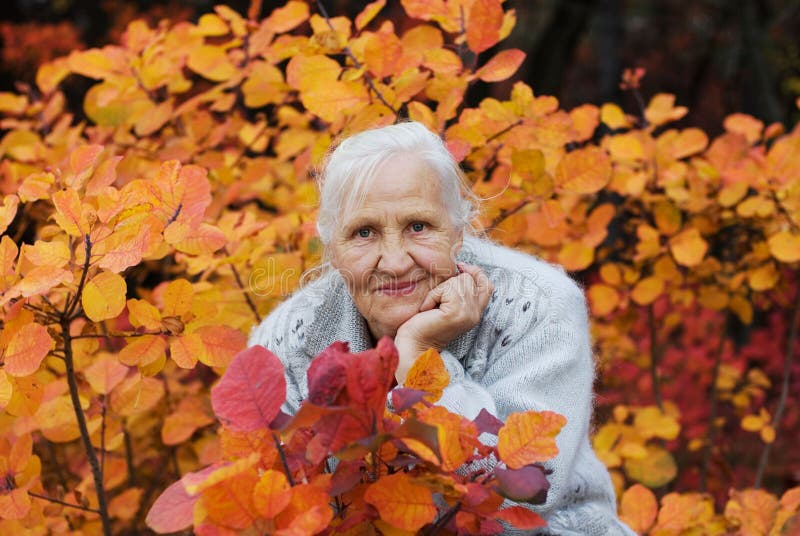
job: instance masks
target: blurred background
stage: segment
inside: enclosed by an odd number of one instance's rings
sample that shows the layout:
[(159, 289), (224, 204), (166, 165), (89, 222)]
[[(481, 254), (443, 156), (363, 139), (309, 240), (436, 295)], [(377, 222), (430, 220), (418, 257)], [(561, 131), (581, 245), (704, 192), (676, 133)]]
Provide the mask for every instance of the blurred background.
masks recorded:
[[(721, 131), (723, 117), (733, 112), (745, 112), (768, 122), (780, 121), (789, 127), (800, 119), (795, 101), (800, 95), (800, 0), (510, 0), (505, 4), (517, 10), (518, 24), (502, 48), (517, 47), (529, 55), (514, 79), (528, 82), (537, 94), (554, 94), (567, 109), (583, 103), (617, 102), (630, 112), (637, 111), (632, 95), (619, 91), (618, 83), (624, 67), (644, 67), (647, 72), (641, 87), (646, 98), (659, 91), (676, 94), (678, 103), (691, 109), (683, 122), (702, 128), (712, 136)], [(155, 26), (161, 19), (194, 20), (218, 3), (225, 3), (245, 15), (250, 0), (211, 1), (207, 0), (164, 1), (154, 0), (3, 0), (0, 20), (0, 90), (12, 89), (16, 81), (31, 82), (40, 63), (79, 49), (117, 42), (129, 21), (142, 17)], [(355, 0), (323, 0), (328, 13), (353, 18), (367, 2)], [(405, 20), (399, 0), (390, 0), (381, 15), (394, 21)], [(262, 17), (286, 2), (262, 1)], [(487, 89), (477, 84), (468, 100), (483, 98)], [(505, 92), (509, 84), (493, 84), (495, 94)], [(316, 11), (316, 1), (310, 1), (312, 11)], [(82, 95), (84, 88), (74, 88)]]

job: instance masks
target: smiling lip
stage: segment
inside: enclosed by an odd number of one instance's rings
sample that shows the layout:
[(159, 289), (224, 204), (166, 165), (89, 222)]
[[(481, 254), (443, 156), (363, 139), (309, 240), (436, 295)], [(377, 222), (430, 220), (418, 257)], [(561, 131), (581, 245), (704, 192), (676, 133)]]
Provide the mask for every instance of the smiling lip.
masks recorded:
[(413, 293), (417, 285), (417, 281), (410, 281), (408, 282), (394, 283), (382, 286), (377, 289), (377, 292), (389, 296), (404, 296)]

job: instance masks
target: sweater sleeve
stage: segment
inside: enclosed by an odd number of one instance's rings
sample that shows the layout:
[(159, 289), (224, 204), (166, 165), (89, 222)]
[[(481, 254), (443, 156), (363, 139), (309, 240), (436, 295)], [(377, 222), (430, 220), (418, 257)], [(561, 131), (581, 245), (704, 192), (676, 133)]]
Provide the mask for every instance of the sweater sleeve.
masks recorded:
[(557, 291), (541, 293), (540, 298), (547, 296), (544, 317), (525, 321), (512, 315), (498, 315), (506, 320), (506, 332), (499, 339), (507, 343), (496, 342), (489, 352), (486, 371), (479, 383), (474, 381), (452, 354), (446, 351), (442, 355), (452, 380), (439, 402), (450, 410), (472, 419), (484, 408), (505, 422), (510, 413), (530, 410), (550, 410), (566, 416), (567, 423), (556, 438), (559, 454), (545, 465), (554, 472), (548, 477), (551, 485), (545, 504), (533, 508), (550, 523), (550, 529), (559, 534), (634, 534), (617, 519), (613, 488), (607, 470), (592, 452), (588, 439), (592, 408), (592, 389), (594, 369), (585, 299), (579, 288), (565, 277), (566, 284), (558, 287)]

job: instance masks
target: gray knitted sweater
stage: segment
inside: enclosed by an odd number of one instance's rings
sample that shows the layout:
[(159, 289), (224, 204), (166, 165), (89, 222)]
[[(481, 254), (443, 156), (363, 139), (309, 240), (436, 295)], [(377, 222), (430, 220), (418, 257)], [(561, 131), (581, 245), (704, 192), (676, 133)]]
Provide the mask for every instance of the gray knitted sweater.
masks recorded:
[[(495, 290), (479, 324), (450, 343), (441, 353), (451, 377), (451, 383), (438, 403), (470, 419), (483, 408), (504, 421), (510, 413), (532, 409), (554, 411), (566, 416), (567, 423), (556, 439), (559, 455), (545, 465), (553, 471), (548, 477), (551, 484), (546, 503), (532, 508), (548, 521), (548, 531), (536, 534), (629, 536), (635, 534), (617, 519), (614, 492), (607, 470), (594, 454), (589, 441), (594, 371), (585, 301), (582, 291), (562, 270), (525, 254), (469, 236), (457, 258), (461, 261), (480, 266), (492, 280)], [(370, 333), (338, 272), (330, 272), (301, 289), (280, 305), (251, 333), (249, 345), (261, 344), (274, 352), (284, 362), (287, 381), (287, 400), (283, 409), (293, 414), (307, 394), (306, 371), (311, 359), (335, 340), (348, 341), (352, 352), (364, 351), (371, 346)]]

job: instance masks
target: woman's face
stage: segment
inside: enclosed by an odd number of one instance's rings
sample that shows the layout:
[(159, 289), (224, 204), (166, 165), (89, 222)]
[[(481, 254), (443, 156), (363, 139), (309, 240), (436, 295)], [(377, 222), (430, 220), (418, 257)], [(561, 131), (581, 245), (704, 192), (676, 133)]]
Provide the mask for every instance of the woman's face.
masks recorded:
[(461, 246), (461, 233), (455, 229), (441, 197), (438, 180), (424, 161), (412, 154), (394, 155), (381, 167), (368, 190), (362, 205), (344, 215), (330, 245), (332, 262), (347, 283), (356, 306), (367, 322), (373, 335), (377, 339), (385, 335), (394, 337), (399, 326), (418, 312), (422, 301), (430, 290), (456, 273), (455, 256)]

